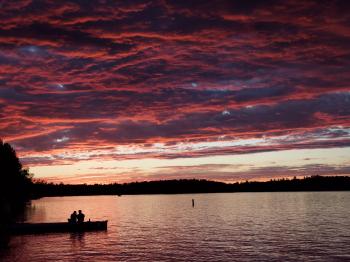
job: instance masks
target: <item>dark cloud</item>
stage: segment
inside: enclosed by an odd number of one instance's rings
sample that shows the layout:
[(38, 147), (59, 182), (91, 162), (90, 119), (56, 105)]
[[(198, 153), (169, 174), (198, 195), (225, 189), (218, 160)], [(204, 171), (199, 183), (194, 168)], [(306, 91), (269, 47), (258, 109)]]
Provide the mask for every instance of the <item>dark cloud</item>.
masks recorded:
[[(230, 103), (226, 100), (237, 98), (236, 92), (221, 93), (211, 92), (189, 92), (184, 89), (182, 93), (168, 92), (155, 94), (151, 96), (147, 94), (136, 94), (132, 92), (114, 92), (98, 93), (94, 96), (88, 96), (84, 93), (75, 93), (64, 95), (23, 95), (22, 100), (28, 103), (17, 120), (2, 129), (3, 134), (10, 136), (14, 133), (38, 132), (37, 136), (20, 139), (17, 144), (27, 148), (33, 147), (39, 150), (62, 147), (72, 143), (94, 141), (117, 143), (135, 143), (142, 144), (158, 142), (178, 142), (190, 139), (201, 140), (217, 140), (218, 136), (226, 135), (235, 138), (251, 138), (263, 135), (271, 136), (287, 134), (291, 135), (291, 130), (298, 130), (298, 141), (302, 136), (306, 141), (309, 134), (299, 133), (305, 130), (315, 129), (311, 134), (311, 140), (326, 136), (328, 140), (349, 136), (348, 132), (341, 128), (330, 130), (326, 128), (333, 126), (346, 126), (350, 115), (349, 106), (349, 93), (330, 94), (307, 100), (292, 100), (266, 105), (253, 105), (234, 108), (226, 107), (225, 113), (216, 109)], [(185, 112), (178, 114), (164, 113), (161, 109), (171, 111), (171, 106), (181, 111), (181, 107), (190, 108), (194, 104), (199, 107), (208, 107), (208, 110), (200, 112)], [(48, 113), (59, 119), (54, 120), (47, 118), (36, 124), (34, 118), (46, 118)], [(52, 142), (69, 133), (69, 140), (57, 143)], [(153, 116), (146, 116), (144, 112), (153, 112)], [(253, 95), (255, 90), (251, 90), (245, 94)], [(129, 120), (116, 120), (123, 117)], [(66, 111), (67, 107), (75, 110)], [(41, 125), (47, 121), (46, 127)], [(15, 111), (20, 110), (15, 107)]]
[(258, 145), (250, 147), (214, 148), (193, 152), (152, 154), (156, 157), (199, 156), (206, 154), (221, 154), (264, 151), (297, 148), (348, 147), (349, 111), (350, 19), (347, 1), (223, 1), (59, 1), (39, 1), (24, 0), (15, 2), (3, 2), (0, 15), (0, 137), (13, 143), (26, 152), (76, 149), (87, 150), (94, 146), (112, 147), (121, 144), (133, 144), (144, 147), (159, 142), (169, 146), (189, 142), (214, 142), (223, 137), (227, 140), (281, 136), (288, 136), (288, 141), (281, 140), (272, 146)]

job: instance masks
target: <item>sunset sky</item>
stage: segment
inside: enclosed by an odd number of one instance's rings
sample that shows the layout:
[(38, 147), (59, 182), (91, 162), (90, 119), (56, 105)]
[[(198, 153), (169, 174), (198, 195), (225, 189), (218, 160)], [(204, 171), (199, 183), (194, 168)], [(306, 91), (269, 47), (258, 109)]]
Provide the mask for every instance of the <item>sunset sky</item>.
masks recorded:
[(0, 2), (0, 138), (13, 145), (22, 161), (38, 179), (68, 183), (101, 183), (183, 178), (203, 178), (228, 182), (311, 175), (350, 175), (350, 1), (272, 1), (189, 1), (178, 0), (138, 1), (65, 1), (8, 0)]

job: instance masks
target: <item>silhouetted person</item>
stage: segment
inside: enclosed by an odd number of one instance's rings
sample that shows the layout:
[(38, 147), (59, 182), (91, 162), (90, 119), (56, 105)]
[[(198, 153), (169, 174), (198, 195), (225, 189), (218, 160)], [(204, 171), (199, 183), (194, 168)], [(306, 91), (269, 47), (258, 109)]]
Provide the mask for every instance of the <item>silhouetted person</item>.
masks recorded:
[(77, 219), (78, 223), (83, 223), (84, 221), (85, 216), (80, 209), (78, 212)]
[(77, 223), (77, 214), (75, 210), (71, 215), (69, 221), (71, 223)]
[(192, 207), (194, 207), (195, 203), (193, 198), (192, 201)]

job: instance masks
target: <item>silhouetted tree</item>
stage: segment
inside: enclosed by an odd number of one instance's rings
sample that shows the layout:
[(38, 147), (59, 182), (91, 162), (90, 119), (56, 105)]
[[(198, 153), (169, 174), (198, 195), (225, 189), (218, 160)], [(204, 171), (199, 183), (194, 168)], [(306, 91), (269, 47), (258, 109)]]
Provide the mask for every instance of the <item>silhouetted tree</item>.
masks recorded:
[(9, 239), (8, 224), (14, 220), (17, 214), (20, 214), (23, 210), (25, 202), (29, 197), (30, 186), (32, 185), (31, 176), (28, 171), (28, 169), (24, 169), (17, 156), (16, 152), (10, 144), (3, 142), (0, 138), (0, 248), (8, 245)]
[(32, 183), (30, 173), (29, 175), (28, 169), (24, 169), (15, 151), (10, 144), (3, 142), (0, 138), (0, 247), (8, 246), (9, 238), (8, 226), (15, 218), (15, 217), (23, 211), (25, 200), (29, 198), (29, 191)]
[(17, 200), (26, 198), (28, 195), (31, 182), (31, 176), (28, 171), (28, 169), (24, 169), (12, 146), (8, 143), (4, 143), (1, 139), (0, 142), (0, 195), (2, 198), (6, 198), (10, 200)]

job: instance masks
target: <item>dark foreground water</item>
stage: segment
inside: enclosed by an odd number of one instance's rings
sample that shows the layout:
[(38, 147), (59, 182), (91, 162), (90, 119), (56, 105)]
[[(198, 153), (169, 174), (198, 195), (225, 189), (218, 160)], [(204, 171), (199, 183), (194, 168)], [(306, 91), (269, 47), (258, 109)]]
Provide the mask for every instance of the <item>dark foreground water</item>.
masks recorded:
[[(33, 201), (26, 214), (28, 222), (45, 222), (64, 221), (73, 210), (82, 209), (88, 218), (95, 220), (109, 219), (108, 232), (89, 232), (81, 234), (60, 233), (56, 234), (20, 236), (12, 238), (9, 249), (1, 252), (0, 261), (179, 261), (350, 261), (350, 192), (300, 192), (298, 193), (245, 193), (137, 196), (96, 196), (43, 198)], [(195, 198), (195, 207), (192, 208), (191, 198)]]

